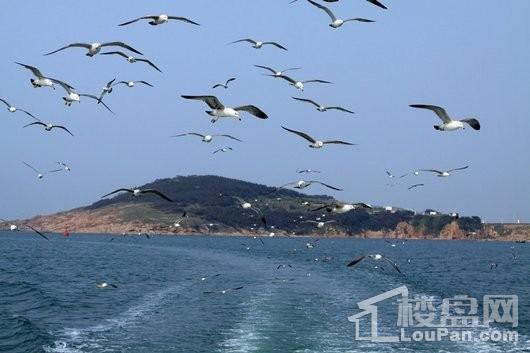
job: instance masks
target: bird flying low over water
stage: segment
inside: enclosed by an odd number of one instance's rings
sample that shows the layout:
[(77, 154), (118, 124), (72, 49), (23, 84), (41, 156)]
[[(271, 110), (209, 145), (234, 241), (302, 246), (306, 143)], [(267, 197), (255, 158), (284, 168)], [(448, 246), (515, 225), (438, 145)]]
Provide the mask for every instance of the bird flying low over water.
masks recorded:
[(363, 18), (354, 18), (344, 19), (337, 18), (334, 14), (329, 8), (311, 0), (306, 0), (310, 3), (316, 7), (326, 12), (331, 19), (332, 22), (328, 25), (333, 28), (337, 28), (341, 27), (344, 23), (354, 21), (368, 23), (376, 22), (375, 21)]
[(287, 187), (292, 186), (297, 189), (304, 189), (308, 187), (313, 184), (319, 184), (330, 189), (332, 189), (338, 191), (342, 191), (343, 189), (338, 188), (319, 181), (313, 180), (307, 180), (309, 181), (302, 180), (298, 180), (300, 181), (291, 182), (283, 185), (276, 189), (274, 192), (276, 192), (282, 189)]
[(365, 203), (344, 204), (340, 203), (330, 203), (332, 204), (328, 204), (324, 205), (312, 210), (313, 211), (319, 211), (324, 209), (328, 212), (332, 213), (341, 214), (346, 213), (353, 210), (364, 208), (370, 209), (373, 208), (369, 205)]
[(239, 287), (238, 287), (226, 289), (220, 290), (208, 291), (202, 292), (205, 294), (217, 294), (215, 293), (221, 294), (225, 294), (229, 292), (236, 291), (240, 290), (244, 288), (243, 286)]
[(440, 125), (434, 125), (434, 130), (445, 131), (454, 131), (460, 129), (464, 129), (464, 122), (470, 126), (475, 130), (480, 130), (481, 127), (479, 121), (473, 117), (460, 120), (453, 120), (447, 113), (444, 108), (438, 106), (432, 105), (414, 104), (409, 107), (431, 110), (444, 122)]
[(151, 15), (139, 17), (135, 19), (119, 24), (118, 26), (123, 26), (131, 24), (137, 22), (141, 20), (146, 19), (150, 20), (148, 23), (153, 26), (164, 24), (169, 22), (169, 20), (175, 20), (195, 25), (199, 26), (199, 24), (187, 18), (168, 15), (166, 14), (162, 14), (158, 15)]
[(115, 284), (104, 282), (100, 283), (96, 283), (96, 287), (101, 289), (110, 288), (114, 288), (114, 289), (118, 288)]
[(264, 216), (262, 210), (254, 206), (250, 203), (237, 196), (231, 196), (238, 201), (238, 206), (245, 210), (249, 210), (249, 209), (256, 213), (260, 218), (260, 219), (264, 226), (267, 226), (267, 222), (265, 217)]
[(216, 137), (225, 137), (236, 141), (243, 142), (243, 141), (237, 138), (230, 135), (222, 134), (216, 134), (206, 135), (198, 133), (192, 132), (188, 133), (185, 133), (177, 135), (171, 136), (174, 137), (179, 137), (191, 135), (201, 137), (203, 142), (208, 143), (212, 142), (213, 138)]
[(110, 52), (105, 52), (100, 54), (103, 55), (118, 55), (123, 57), (130, 63), (143, 62), (149, 65), (153, 68), (159, 72), (162, 72), (154, 63), (147, 59), (141, 58), (136, 58), (132, 56), (128, 55), (121, 51), (112, 51)]
[(432, 169), (420, 169), (420, 171), (431, 172), (436, 173), (438, 177), (447, 177), (451, 175), (451, 172), (456, 171), (464, 170), (470, 167), (468, 166), (463, 166), (465, 167), (461, 167), (452, 169), (445, 171), (436, 170)]
[(51, 52), (44, 54), (45, 56), (50, 55), (69, 48), (74, 48), (78, 47), (87, 49), (88, 51), (86, 54), (86, 56), (92, 57), (98, 54), (101, 50), (101, 48), (106, 47), (118, 46), (140, 55), (144, 55), (142, 53), (127, 44), (123, 42), (113, 42), (99, 43), (72, 43)]
[(228, 84), (231, 82), (236, 80), (237, 79), (233, 77), (226, 80), (226, 82), (224, 84), (222, 83), (215, 84), (212, 88), (213, 89), (220, 87), (222, 87), (226, 89), (228, 89)]
[(220, 117), (229, 117), (236, 118), (241, 121), (240, 111), (244, 111), (249, 113), (260, 119), (266, 119), (268, 118), (267, 114), (257, 107), (253, 105), (248, 105), (240, 106), (232, 108), (230, 107), (226, 107), (221, 103), (217, 97), (213, 96), (198, 96), (182, 95), (181, 97), (185, 99), (196, 100), (201, 100), (210, 107), (213, 111), (206, 111), (206, 113), (212, 116), (211, 122), (213, 123), (217, 121)]
[(398, 273), (402, 273), (396, 263), (387, 258), (380, 254), (373, 254), (368, 255), (365, 255), (355, 258), (347, 264), (347, 267), (353, 267), (364, 259), (367, 258), (371, 259), (375, 261), (383, 260), (386, 261), (394, 267)]
[(298, 81), (288, 76), (282, 74), (278, 76), (276, 75), (269, 75), (269, 76), (281, 78), (289, 82), (289, 84), (298, 89), (304, 92), (305, 84), (310, 83), (312, 83), (333, 84), (332, 82), (318, 79), (306, 80), (302, 81)]
[(36, 126), (36, 125), (44, 127), (44, 130), (49, 132), (53, 129), (61, 129), (65, 131), (72, 136), (74, 136), (66, 127), (59, 125), (55, 125), (51, 123), (43, 123), (43, 122), (39, 120), (28, 124), (23, 127), (24, 128), (31, 126)]
[(43, 87), (50, 87), (53, 89), (55, 89), (54, 83), (54, 79), (47, 77), (46, 77), (42, 74), (40, 70), (35, 67), (17, 62), (14, 62), (17, 64), (31, 71), (32, 73), (36, 78), (36, 79), (31, 78), (30, 81), (32, 85), (34, 88)]
[[(9, 224), (9, 230), (12, 232), (19, 232), (21, 227), (23, 227), (27, 228), (31, 230), (46, 240), (49, 240), (49, 238), (42, 232), (36, 229), (30, 225), (28, 224), (23, 224), (19, 226), (20, 225), (13, 224)], [(1, 219), (0, 219), (0, 223), (10, 223), (5, 220)]]
[(302, 98), (292, 97), (295, 101), (296, 100), (304, 102), (309, 103), (315, 106), (317, 110), (321, 112), (325, 112), (329, 110), (336, 110), (344, 112), (351, 114), (356, 114), (352, 111), (338, 106), (333, 106), (325, 107), (310, 99), (306, 99)]
[(245, 38), (229, 43), (232, 44), (243, 42), (246, 42), (251, 43), (253, 48), (257, 49), (261, 49), (264, 45), (272, 45), (280, 49), (287, 51), (288, 49), (281, 45), (276, 42), (268, 41), (269, 42), (257, 41), (256, 40), (249, 38)]
[(313, 138), (307, 134), (306, 133), (294, 130), (281, 126), (283, 129), (299, 136), (312, 143), (308, 147), (317, 149), (321, 148), (326, 144), (333, 144), (352, 145), (356, 145), (351, 143), (338, 140), (327, 140), (325, 141), (317, 140)]
[(34, 115), (25, 110), (18, 108), (12, 105), (5, 100), (1, 98), (0, 97), (0, 102), (4, 103), (7, 106), (7, 110), (12, 113), (17, 112), (15, 111), (20, 111), (31, 117), (35, 119), (37, 119)]
[(271, 76), (278, 77), (284, 75), (282, 74), (288, 71), (297, 70), (302, 69), (298, 67), (290, 68), (289, 68), (279, 71), (267, 66), (259, 65), (253, 65), (256, 67), (264, 69), (270, 71), (273, 75)]
[(425, 184), (421, 183), (417, 184), (415, 184), (408, 187), (408, 191), (409, 190), (419, 187), (425, 186)]
[(140, 197), (144, 194), (153, 194), (167, 201), (172, 202), (173, 202), (171, 199), (162, 193), (154, 189), (134, 189), (120, 188), (101, 197), (102, 198), (121, 192), (125, 192), (129, 193), (133, 196), (136, 197)]

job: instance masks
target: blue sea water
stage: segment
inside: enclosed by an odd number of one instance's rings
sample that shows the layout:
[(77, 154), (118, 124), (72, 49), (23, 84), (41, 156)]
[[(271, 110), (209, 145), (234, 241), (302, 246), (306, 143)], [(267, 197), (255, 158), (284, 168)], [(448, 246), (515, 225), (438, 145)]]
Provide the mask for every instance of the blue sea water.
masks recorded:
[[(334, 239), (323, 238), (310, 249), (305, 246), (312, 238), (263, 238), (264, 245), (258, 239), (237, 237), (115, 237), (99, 235), (72, 235), (69, 239), (53, 235), (49, 243), (33, 234), (17, 233), (0, 233), (0, 352), (58, 352), (62, 353), (105, 352), (159, 353), (164, 352), (261, 352), (265, 353), (372, 352), (530, 352), (530, 245), (501, 242), (443, 241), (412, 240), (394, 247), (382, 240)], [(422, 342), (376, 343), (354, 340), (354, 323), (348, 321), (349, 316), (359, 313), (358, 302), (403, 285), (407, 286), (410, 297), (416, 294), (434, 297), (438, 309), (442, 299), (458, 295), (467, 295), (480, 299), (487, 294), (514, 294), (518, 296), (519, 326), (514, 329), (505, 324), (492, 324), (495, 330), (517, 330), (519, 342)], [(345, 267), (353, 257), (370, 253), (382, 253), (399, 264), (402, 275), (383, 262), (364, 261), (354, 268)], [(397, 322), (389, 315), (380, 314), (379, 334), (394, 331)], [(115, 284), (117, 288), (99, 289), (94, 284), (103, 281)], [(241, 290), (224, 293), (203, 293), (241, 286)], [(497, 269), (489, 269), (492, 262), (498, 263)]]

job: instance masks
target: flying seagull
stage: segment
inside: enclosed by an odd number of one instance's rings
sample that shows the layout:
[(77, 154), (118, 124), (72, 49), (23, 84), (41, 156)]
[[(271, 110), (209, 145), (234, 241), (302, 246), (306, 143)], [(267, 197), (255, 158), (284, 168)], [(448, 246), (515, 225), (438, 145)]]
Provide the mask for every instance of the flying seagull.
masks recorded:
[(335, 220), (325, 221), (319, 221), (307, 220), (300, 223), (310, 223), (315, 224), (315, 226), (319, 229), (325, 228), (324, 227), (328, 224), (337, 222)]
[[(394, 176), (391, 172), (387, 171), (386, 172), (387, 176), (392, 179), (395, 178), (395, 174)], [(404, 174), (402, 175), (401, 175), (397, 178), (401, 178), (399, 179), (403, 178), (409, 174)]]
[(328, 212), (332, 213), (341, 214), (346, 213), (350, 211), (358, 209), (363, 208), (371, 209), (372, 207), (369, 205), (365, 203), (344, 204), (340, 203), (332, 203), (330, 204), (324, 205), (312, 210), (313, 211), (319, 211), (324, 209)]
[(233, 148), (229, 147), (223, 147), (225, 148), (221, 148), (214, 151), (213, 154), (215, 154), (221, 152), (225, 153), (231, 151), (233, 151)]
[(65, 127), (60, 125), (55, 125), (51, 123), (43, 123), (43, 122), (39, 120), (31, 123), (24, 126), (24, 128), (31, 126), (35, 126), (38, 125), (44, 127), (44, 130), (49, 132), (53, 129), (58, 128), (56, 129), (61, 129), (65, 131), (71, 135), (71, 136), (75, 136)]
[(65, 170), (63, 171), (70, 172), (71, 170), (71, 169), (66, 163), (62, 162), (55, 162), (62, 168), (53, 170), (49, 171), (51, 172), (59, 172)]
[(424, 186), (426, 184), (420, 183), (412, 185), (409, 187), (408, 186), (408, 190), (414, 189), (415, 188)]
[(224, 84), (222, 83), (215, 84), (212, 88), (213, 89), (220, 87), (222, 87), (226, 89), (228, 89), (228, 84), (233, 81), (237, 79), (235, 78), (229, 78)]
[(432, 105), (414, 104), (409, 107), (431, 110), (444, 122), (440, 125), (434, 125), (434, 130), (445, 131), (454, 131), (460, 129), (464, 129), (464, 123), (466, 123), (474, 129), (476, 130), (480, 130), (480, 125), (479, 121), (475, 118), (468, 118), (460, 120), (452, 120), (447, 113), (444, 108), (438, 106)]
[(307, 134), (306, 133), (294, 130), (281, 126), (284, 130), (288, 131), (297, 135), (312, 143), (308, 147), (317, 149), (321, 148), (326, 144), (335, 144), (352, 145), (356, 145), (351, 143), (338, 140), (328, 140), (326, 141), (316, 140)]
[(242, 42), (246, 42), (251, 43), (253, 48), (258, 49), (262, 48), (265, 45), (272, 45), (280, 49), (285, 50), (287, 51), (288, 49), (281, 45), (276, 42), (269, 41), (267, 42), (257, 41), (250, 38), (246, 38), (238, 40), (237, 40), (229, 44), (233, 44)]
[(380, 254), (373, 254), (368, 255), (365, 255), (355, 258), (347, 264), (347, 267), (353, 267), (364, 259), (369, 258), (376, 261), (382, 260), (386, 261), (392, 265), (396, 270), (398, 273), (402, 273), (396, 263), (387, 258)]
[(55, 89), (53, 79), (46, 77), (42, 74), (40, 70), (35, 67), (17, 62), (14, 62), (17, 64), (31, 71), (32, 73), (36, 78), (37, 79), (31, 78), (30, 81), (31, 83), (34, 88), (43, 87), (50, 87), (54, 89)]
[(103, 198), (121, 192), (125, 192), (129, 193), (133, 196), (135, 197), (139, 197), (143, 195), (144, 194), (154, 194), (163, 199), (170, 202), (174, 202), (171, 199), (162, 193), (156, 190), (152, 189), (143, 189), (145, 190), (138, 189), (134, 189), (120, 188), (101, 197)]
[(231, 196), (238, 201), (239, 207), (240, 207), (245, 210), (249, 210), (249, 209), (256, 213), (260, 218), (260, 219), (264, 226), (267, 226), (266, 218), (264, 216), (262, 210), (254, 206), (250, 203), (236, 196)]
[(102, 89), (102, 91), (98, 99), (98, 104), (100, 104), (101, 103), (104, 96), (104, 95), (112, 93), (113, 89), (113, 85), (116, 79), (117, 78), (114, 78), (105, 85)]
[(304, 169), (302, 170), (297, 170), (297, 173), (301, 174), (302, 173), (321, 173), (321, 172), (317, 170), (308, 169)]
[(134, 81), (120, 81), (112, 85), (115, 86), (116, 86), (120, 84), (126, 85), (127, 87), (132, 88), (136, 85), (134, 84), (140, 83), (147, 86), (151, 87), (155, 87), (153, 85), (146, 81), (142, 80), (138, 80)]
[(300, 181), (291, 182), (283, 185), (276, 189), (275, 192), (287, 187), (292, 186), (297, 189), (304, 189), (308, 187), (313, 184), (319, 184), (328, 188), (331, 189), (338, 191), (342, 191), (343, 189), (338, 188), (319, 181), (313, 180), (307, 180), (309, 181), (302, 180), (298, 180)]
[(431, 169), (420, 169), (420, 171), (431, 172), (436, 173), (438, 177), (447, 177), (451, 175), (451, 172), (455, 171), (464, 170), (470, 167), (468, 166), (463, 166), (465, 167), (461, 167), (452, 169), (446, 171), (442, 171)]
[(66, 106), (71, 106), (74, 102), (80, 103), (80, 97), (85, 97), (90, 98), (97, 101), (97, 102), (102, 104), (108, 111), (114, 114), (113, 112), (104, 102), (94, 95), (90, 94), (85, 94), (77, 93), (73, 87), (64, 82), (57, 80), (52, 80), (61, 86), (66, 91), (67, 95), (61, 98), (64, 100)]
[(22, 163), (27, 166), (27, 167), (31, 169), (37, 174), (37, 178), (40, 179), (42, 179), (44, 177), (43, 173), (42, 173), (35, 168), (29, 164), (25, 162)]
[(73, 48), (78, 47), (87, 49), (88, 51), (86, 54), (86, 56), (92, 57), (99, 53), (103, 47), (111, 47), (116, 46), (124, 48), (139, 55), (143, 55), (142, 53), (130, 46), (125, 43), (121, 42), (108, 42), (106, 43), (72, 43), (51, 52), (44, 54), (45, 56), (50, 55), (69, 48)]
[(175, 228), (177, 228), (181, 227), (181, 223), (183, 222), (186, 217), (187, 219), (187, 213), (188, 212), (184, 211), (181, 216), (176, 219), (173, 224), (174, 229)]
[(25, 110), (18, 108), (12, 105), (5, 100), (1, 98), (0, 97), (0, 101), (6, 105), (9, 112), (13, 113), (17, 111), (20, 111), (31, 117), (35, 119), (37, 119), (34, 115)]
[(328, 25), (333, 28), (337, 28), (341, 27), (344, 23), (354, 21), (368, 23), (376, 22), (375, 21), (367, 19), (361, 18), (357, 18), (341, 19), (337, 18), (329, 8), (311, 0), (306, 0), (310, 3), (316, 7), (326, 12), (331, 19), (333, 21)]
[(110, 288), (114, 288), (114, 289), (118, 288), (115, 284), (104, 282), (100, 283), (96, 283), (96, 287), (101, 289)]
[(302, 69), (298, 67), (290, 68), (289, 68), (279, 71), (280, 70), (276, 70), (270, 67), (259, 65), (253, 65), (256, 67), (264, 69), (269, 71), (274, 75), (272, 76), (278, 77), (282, 75), (286, 72), (289, 71)]
[(289, 82), (289, 84), (298, 89), (302, 91), (304, 90), (305, 84), (310, 83), (315, 83), (332, 84), (332, 82), (327, 81), (318, 79), (306, 80), (302, 81), (298, 81), (288, 76), (281, 74), (283, 75), (276, 76), (278, 75), (269, 75), (269, 76), (281, 78)]
[[(45, 236), (45, 234), (31, 226), (31, 225), (26, 224), (22, 224), (21, 227), (25, 227), (31, 230), (46, 240), (49, 240), (49, 238)], [(14, 224), (10, 224), (9, 226), (9, 230), (12, 232), (18, 232), (20, 231), (20, 227), (18, 225)], [(4, 223), (8, 223), (6, 220), (0, 219), (0, 222)]]
[(325, 112), (329, 110), (337, 110), (348, 113), (352, 114), (356, 114), (354, 112), (344, 108), (337, 106), (333, 106), (325, 107), (310, 99), (306, 99), (302, 98), (292, 97), (294, 99), (300, 101), (309, 103), (315, 106), (317, 110), (321, 112)]
[(212, 291), (206, 291), (202, 293), (207, 294), (214, 294), (218, 293), (221, 294), (225, 294), (232, 291), (236, 291), (240, 290), (244, 288), (243, 286), (239, 287), (220, 290)]
[(236, 141), (243, 142), (243, 141), (237, 138), (230, 135), (222, 134), (203, 135), (203, 134), (192, 132), (188, 133), (185, 133), (173, 136), (171, 137), (179, 137), (191, 135), (197, 136), (201, 137), (203, 142), (208, 143), (212, 142), (214, 136), (215, 137), (225, 137)]
[(182, 95), (181, 97), (185, 99), (197, 100), (201, 100), (210, 107), (213, 111), (206, 111), (206, 113), (212, 116), (211, 122), (213, 123), (217, 121), (220, 117), (229, 117), (236, 118), (241, 121), (240, 111), (244, 111), (249, 113), (261, 119), (266, 119), (268, 118), (267, 114), (260, 109), (253, 105), (248, 105), (240, 106), (232, 108), (230, 107), (226, 107), (221, 103), (217, 97), (213, 96), (198, 96)]
[(113, 51), (109, 52), (105, 52), (100, 54), (103, 55), (118, 55), (124, 57), (129, 63), (144, 62), (151, 66), (152, 67), (156, 70), (160, 72), (162, 72), (156, 65), (149, 60), (148, 59), (138, 58), (133, 57), (126, 54), (121, 51)]
[(165, 14), (162, 14), (158, 15), (152, 15), (144, 16), (125, 22), (118, 25), (119, 26), (123, 26), (131, 24), (141, 20), (146, 19), (150, 20), (148, 23), (153, 26), (164, 24), (168, 22), (170, 21), (168, 20), (175, 20), (199, 26), (199, 24), (187, 18), (183, 17), (172, 16)]

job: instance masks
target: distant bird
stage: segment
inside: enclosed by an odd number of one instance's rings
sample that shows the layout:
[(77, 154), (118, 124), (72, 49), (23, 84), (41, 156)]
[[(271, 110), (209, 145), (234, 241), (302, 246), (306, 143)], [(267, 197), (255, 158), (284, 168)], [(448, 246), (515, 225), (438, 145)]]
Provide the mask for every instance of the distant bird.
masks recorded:
[(335, 144), (352, 145), (356, 145), (351, 143), (338, 140), (329, 140), (325, 141), (317, 140), (313, 138), (307, 134), (306, 133), (294, 130), (281, 126), (283, 129), (299, 136), (312, 143), (308, 147), (317, 149), (321, 148), (326, 144)]
[(301, 173), (299, 174), (306, 173), (321, 173), (321, 171), (309, 169), (304, 169), (302, 170), (297, 170), (297, 173)]
[(225, 148), (221, 148), (214, 151), (213, 154), (215, 154), (221, 152), (225, 153), (231, 151), (233, 151), (233, 148), (229, 147), (223, 147)]
[(304, 180), (300, 180), (298, 181), (292, 182), (285, 184), (281, 186), (277, 189), (275, 191), (291, 186), (292, 186), (297, 189), (304, 189), (308, 187), (313, 184), (319, 184), (328, 188), (331, 189), (338, 191), (342, 191), (343, 189), (338, 188), (319, 181), (313, 180), (307, 180), (309, 181)]
[(163, 199), (170, 202), (174, 202), (171, 199), (162, 193), (154, 189), (134, 189), (120, 188), (101, 197), (103, 198), (121, 192), (126, 192), (131, 194), (131, 195), (135, 197), (139, 197), (143, 195), (144, 194), (154, 194)]
[(126, 54), (121, 51), (113, 51), (109, 52), (105, 52), (100, 54), (103, 55), (118, 55), (123, 57), (130, 63), (142, 62), (146, 63), (152, 67), (159, 72), (162, 72), (154, 63), (147, 59), (140, 58), (136, 58), (132, 56), (130, 56)]
[(104, 95), (112, 93), (113, 89), (113, 85), (116, 79), (117, 78), (114, 78), (105, 85), (102, 89), (102, 91), (98, 99), (98, 104), (100, 104), (101, 103), (104, 96)]
[[(392, 178), (396, 178), (395, 177), (391, 172), (387, 171), (386, 172), (387, 176), (392, 179)], [(404, 174), (402, 175), (401, 175), (397, 178), (401, 178), (399, 179), (403, 178), (409, 174)]]
[(307, 220), (300, 223), (310, 223), (315, 224), (315, 226), (319, 229), (325, 228), (324, 227), (328, 224), (337, 222), (335, 220), (325, 221), (321, 221)]
[[(375, 5), (383, 9), (387, 9), (387, 7), (377, 0), (365, 0), (367, 1), (374, 5)], [(338, 2), (340, 0), (324, 0), (322, 1), (330, 3), (334, 2)], [(290, 2), (292, 3), (296, 2), (299, 0), (294, 0)]]
[(337, 28), (341, 27), (344, 23), (354, 21), (368, 23), (376, 22), (375, 21), (367, 19), (361, 18), (357, 18), (341, 19), (337, 18), (334, 14), (329, 8), (311, 0), (306, 0), (310, 3), (316, 7), (326, 12), (331, 19), (333, 21), (328, 25), (331, 27), (336, 29)]
[(327, 212), (332, 213), (341, 214), (349, 212), (353, 210), (364, 208), (370, 209), (373, 208), (369, 205), (365, 203), (344, 204), (340, 203), (330, 203), (332, 204), (328, 204), (324, 205), (312, 210), (313, 211), (317, 211), (325, 209)]
[(228, 89), (228, 84), (231, 82), (236, 80), (236, 78), (229, 78), (224, 84), (222, 83), (215, 84), (212, 88), (213, 89), (220, 87), (224, 87), (222, 88)]
[(213, 278), (221, 276), (220, 272), (219, 274), (212, 275), (208, 276), (204, 276), (197, 278), (185, 278), (188, 280), (194, 280), (205, 281), (210, 278)]
[(96, 283), (96, 287), (102, 289), (109, 288), (114, 288), (114, 289), (118, 288), (115, 284), (104, 282), (100, 283)]
[(42, 74), (40, 70), (35, 67), (17, 62), (14, 62), (17, 64), (31, 71), (32, 73), (36, 78), (36, 79), (31, 78), (30, 81), (32, 85), (34, 88), (43, 87), (50, 87), (55, 90), (53, 79), (46, 77)]
[(191, 135), (200, 137), (202, 138), (202, 142), (208, 143), (212, 142), (213, 138), (216, 137), (225, 137), (236, 141), (243, 142), (243, 141), (237, 138), (230, 135), (222, 134), (206, 134), (206, 135), (198, 133), (192, 132), (188, 133), (185, 133), (172, 136), (173, 137), (178, 137), (187, 136)]
[(85, 94), (77, 93), (73, 87), (66, 83), (58, 80), (53, 81), (58, 84), (66, 91), (67, 95), (61, 98), (64, 100), (66, 106), (70, 106), (74, 103), (80, 103), (81, 97), (85, 97), (90, 98), (102, 104), (109, 112), (114, 113), (104, 102), (94, 95), (90, 94)]
[(132, 88), (138, 83), (151, 87), (155, 87), (153, 85), (146, 81), (142, 80), (137, 80), (135, 81), (120, 81), (114, 84), (113, 86), (116, 86), (120, 84), (126, 85), (127, 87)]
[(238, 201), (238, 206), (245, 210), (251, 210), (257, 214), (260, 218), (260, 219), (264, 226), (267, 226), (267, 222), (265, 216), (264, 218), (263, 212), (259, 208), (254, 206), (250, 203), (237, 196), (231, 196)]
[(402, 273), (396, 263), (387, 258), (380, 254), (371, 254), (369, 255), (364, 255), (356, 258), (351, 261), (347, 264), (347, 267), (353, 267), (364, 259), (369, 258), (376, 261), (382, 260), (386, 261), (392, 265), (396, 270), (398, 273)]
[(250, 38), (245, 38), (243, 39), (237, 40), (229, 44), (233, 44), (242, 42), (246, 42), (251, 43), (253, 48), (257, 49), (261, 49), (264, 45), (272, 45), (280, 49), (287, 51), (288, 49), (281, 45), (276, 42), (268, 41), (269, 42), (257, 41)]
[(269, 71), (273, 74), (272, 76), (278, 77), (284, 75), (282, 74), (288, 71), (297, 70), (302, 69), (298, 67), (290, 68), (289, 68), (279, 71), (280, 70), (276, 70), (270, 67), (259, 65), (253, 65), (256, 67), (264, 69)]
[(426, 184), (420, 183), (416, 184), (415, 184), (408, 187), (408, 190), (414, 189), (415, 188), (424, 186)]
[(205, 111), (208, 115), (212, 116), (211, 122), (213, 123), (217, 121), (220, 117), (229, 117), (236, 118), (241, 121), (240, 111), (244, 111), (249, 113), (260, 119), (266, 119), (268, 118), (267, 114), (260, 109), (253, 105), (248, 105), (240, 106), (232, 108), (230, 107), (226, 107), (221, 103), (217, 97), (213, 96), (198, 96), (182, 95), (181, 97), (185, 99), (196, 100), (201, 100), (210, 107), (213, 111)]
[(187, 218), (187, 213), (185, 210), (182, 215), (175, 220), (173, 224), (173, 227), (177, 228), (181, 227), (181, 222), (182, 224), (183, 220)]
[(69, 48), (73, 48), (78, 47), (87, 49), (88, 51), (86, 54), (86, 56), (92, 57), (98, 54), (101, 50), (101, 48), (106, 47), (118, 46), (140, 55), (144, 55), (142, 53), (130, 46), (125, 43), (121, 42), (108, 42), (106, 43), (72, 43), (51, 52), (44, 54), (45, 56), (50, 55)]
[(6, 105), (9, 112), (13, 113), (17, 111), (20, 111), (31, 117), (35, 119), (37, 119), (34, 115), (25, 110), (18, 108), (12, 105), (5, 100), (1, 98), (0, 97), (0, 101)]
[(278, 76), (274, 75), (269, 75), (269, 76), (281, 78), (289, 82), (289, 84), (298, 89), (304, 92), (305, 84), (310, 83), (332, 84), (332, 82), (318, 79), (306, 80), (302, 81), (298, 81), (288, 76), (282, 74)]
[[(9, 230), (12, 232), (19, 232), (21, 227), (23, 227), (27, 228), (31, 230), (46, 240), (49, 240), (49, 238), (45, 236), (45, 234), (31, 226), (31, 225), (26, 224), (22, 224), (19, 228), (19, 226), (15, 224), (9, 224)], [(5, 223), (10, 223), (5, 220), (1, 219), (0, 218), (0, 222)]]
[(183, 17), (172, 16), (165, 14), (161, 14), (159, 15), (152, 15), (144, 16), (125, 22), (118, 25), (119, 26), (123, 26), (131, 24), (144, 19), (148, 19), (152, 21), (147, 22), (153, 26), (164, 24), (168, 22), (170, 21), (168, 20), (175, 20), (199, 26), (199, 24), (187, 18)]
[(55, 162), (62, 168), (53, 170), (49, 171), (51, 172), (58, 172), (63, 171), (70, 172), (71, 170), (71, 169), (66, 163), (62, 162)]
[(71, 135), (71, 136), (75, 136), (65, 127), (60, 125), (55, 125), (51, 123), (43, 123), (43, 122), (39, 120), (28, 124), (23, 127), (24, 128), (31, 126), (36, 126), (36, 125), (44, 127), (44, 130), (49, 132), (53, 129), (61, 129), (65, 131)]
[(465, 170), (466, 169), (470, 167), (468, 166), (463, 166), (465, 167), (461, 167), (452, 169), (446, 171), (442, 171), (431, 169), (420, 169), (420, 171), (431, 172), (436, 173), (438, 177), (449, 177), (453, 171)]
[(285, 268), (287, 267), (292, 268), (292, 265), (290, 264), (279, 264), (276, 269), (279, 270), (281, 268)]
[(29, 164), (25, 162), (22, 163), (25, 165), (29, 168), (33, 170), (37, 175), (37, 177), (38, 179), (42, 179), (44, 176), (44, 174), (39, 171), (35, 168)]
[(352, 111), (338, 106), (333, 106), (325, 107), (310, 99), (306, 99), (302, 98), (292, 97), (294, 99), (300, 101), (309, 103), (315, 106), (317, 110), (321, 112), (325, 112), (329, 110), (336, 110), (344, 112), (351, 114), (356, 114)]
[(202, 293), (206, 294), (225, 294), (229, 292), (236, 291), (240, 290), (244, 288), (243, 286), (239, 287), (220, 290), (210, 291), (206, 291)]
[(476, 130), (480, 130), (480, 125), (479, 121), (475, 118), (468, 118), (460, 120), (452, 120), (447, 113), (444, 108), (438, 106), (432, 105), (414, 104), (409, 107), (431, 110), (444, 122), (440, 125), (434, 125), (434, 130), (445, 131), (454, 131), (460, 129), (464, 129), (464, 123), (466, 123), (474, 129)]

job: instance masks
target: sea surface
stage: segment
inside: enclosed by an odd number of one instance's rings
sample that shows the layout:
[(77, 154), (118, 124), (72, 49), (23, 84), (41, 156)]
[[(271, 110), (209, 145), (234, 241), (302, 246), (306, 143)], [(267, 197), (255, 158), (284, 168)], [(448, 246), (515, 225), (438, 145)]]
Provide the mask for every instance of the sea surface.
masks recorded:
[[(188, 236), (170, 237), (128, 237), (104, 235), (72, 235), (68, 238), (53, 234), (49, 242), (33, 234), (19, 233), (0, 233), (0, 352), (27, 353), (129, 352), (140, 353), (183, 352), (187, 353), (238, 352), (288, 353), (347, 352), (530, 352), (530, 245), (504, 242), (445, 241), (412, 240), (393, 246), (383, 240), (371, 240), (316, 238), (274, 238), (230, 237)], [(436, 313), (441, 309), (442, 299), (465, 294), (479, 300), (478, 314), (482, 320), (483, 295), (518, 295), (518, 328), (507, 323), (493, 323), (487, 328), (472, 328), (473, 333), (514, 330), (518, 333), (518, 342), (468, 341), (377, 343), (355, 340), (355, 324), (347, 318), (361, 312), (358, 302), (405, 285), (410, 297), (417, 295), (429, 297)], [(395, 315), (399, 306), (390, 299), (379, 307), (378, 332), (380, 336), (393, 334), (397, 329)], [(401, 270), (401, 275), (388, 262), (364, 260), (352, 269), (345, 266), (356, 255), (380, 253), (396, 262)], [(98, 281), (115, 284), (117, 288), (98, 289), (95, 285)], [(219, 293), (215, 291), (243, 286), (241, 290)], [(365, 325), (360, 331), (369, 333), (369, 326)], [(498, 268), (490, 269), (491, 262), (498, 263)]]

